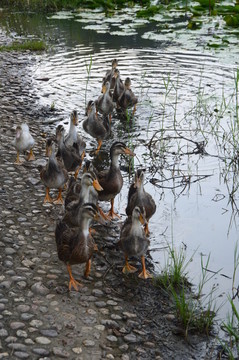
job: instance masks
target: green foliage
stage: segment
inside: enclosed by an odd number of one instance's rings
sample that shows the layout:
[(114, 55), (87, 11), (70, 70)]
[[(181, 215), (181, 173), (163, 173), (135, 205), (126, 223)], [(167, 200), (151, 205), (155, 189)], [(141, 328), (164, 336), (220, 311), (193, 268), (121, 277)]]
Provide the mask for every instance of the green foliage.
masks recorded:
[(226, 21), (227, 26), (234, 27), (239, 27), (239, 14), (237, 15), (227, 15), (224, 17), (225, 23)]
[(231, 297), (228, 298), (231, 306), (231, 314), (232, 315), (228, 316), (227, 321), (223, 322), (222, 326), (222, 330), (224, 331), (229, 338), (229, 341), (224, 341), (226, 340), (221, 341), (221, 343), (224, 349), (224, 351), (228, 356), (229, 360), (234, 360), (238, 359), (239, 353), (239, 314), (233, 301)]
[(105, 10), (112, 10), (118, 7), (122, 7), (126, 4), (136, 4), (140, 3), (140, 4), (145, 6), (149, 6), (151, 0), (143, 0), (139, 1), (135, 0), (128, 1), (130, 0), (28, 0), (1, 0), (1, 6), (8, 6), (15, 7), (22, 10), (41, 11), (47, 11), (45, 12), (54, 11), (58, 11), (63, 9), (70, 10), (74, 10), (78, 8), (88, 8), (93, 9), (98, 8), (102, 8)]
[(28, 51), (26, 50), (35, 51), (42, 51), (46, 50), (46, 44), (42, 41), (37, 41), (31, 40), (33, 41), (26, 41), (22, 43), (14, 42), (12, 44), (3, 46), (0, 46), (0, 51)]
[(161, 11), (163, 7), (162, 5), (160, 6), (152, 5), (154, 6), (150, 6), (145, 9), (139, 10), (137, 13), (137, 17), (142, 18), (147, 18), (152, 17), (156, 14), (161, 12), (159, 11)]
[(210, 6), (212, 10), (215, 6), (215, 0), (197, 0), (200, 4), (202, 8), (208, 9)]

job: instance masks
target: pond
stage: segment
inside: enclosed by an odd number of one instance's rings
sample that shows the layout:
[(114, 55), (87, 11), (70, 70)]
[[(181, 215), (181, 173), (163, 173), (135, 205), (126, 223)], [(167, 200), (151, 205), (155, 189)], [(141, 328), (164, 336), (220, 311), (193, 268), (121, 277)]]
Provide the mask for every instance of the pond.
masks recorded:
[[(221, 305), (231, 293), (235, 250), (238, 239), (238, 120), (238, 33), (224, 29), (222, 18), (204, 19), (204, 25), (197, 31), (187, 29), (188, 14), (171, 12), (166, 19), (158, 15), (153, 22), (136, 18), (136, 7), (119, 11), (107, 18), (101, 11), (73, 13), (63, 12), (47, 17), (31, 14), (12, 14), (8, 17), (1, 17), (1, 22), (17, 37), (45, 37), (51, 46), (50, 51), (39, 57), (36, 65), (33, 69), (33, 90), (38, 93), (39, 103), (58, 110), (54, 123), (50, 124), (47, 119), (43, 119), (47, 132), (53, 133), (56, 125), (60, 122), (68, 126), (70, 113), (74, 109), (78, 110), (80, 120), (85, 119), (85, 104), (91, 99), (95, 100), (100, 94), (103, 75), (111, 66), (112, 58), (117, 58), (122, 80), (130, 76), (133, 90), (139, 101), (133, 120), (123, 119), (115, 112), (112, 121), (112, 133), (110, 139), (104, 143), (96, 161), (101, 168), (107, 165), (109, 145), (116, 140), (122, 140), (132, 147), (137, 155), (133, 164), (135, 168), (143, 167), (147, 170), (145, 188), (154, 198), (157, 205), (157, 212), (150, 221), (150, 251), (156, 272), (160, 273), (167, 260), (166, 248), (170, 245), (178, 249), (185, 249), (188, 261), (192, 258), (187, 269), (191, 282), (197, 284), (201, 276), (201, 258), (205, 265), (210, 255), (208, 276), (215, 274), (205, 287), (208, 292), (216, 285), (217, 306)], [(115, 201), (116, 210), (125, 218), (125, 210), (129, 185), (133, 178), (123, 166), (124, 188)], [(96, 142), (85, 133), (80, 122), (79, 131), (86, 140), (88, 151), (96, 148)], [(221, 42), (227, 36), (227, 47), (215, 49), (209, 46), (214, 42)], [(229, 309), (225, 304), (219, 313), (224, 317)], [(127, 165), (127, 161), (122, 159), (122, 165)]]

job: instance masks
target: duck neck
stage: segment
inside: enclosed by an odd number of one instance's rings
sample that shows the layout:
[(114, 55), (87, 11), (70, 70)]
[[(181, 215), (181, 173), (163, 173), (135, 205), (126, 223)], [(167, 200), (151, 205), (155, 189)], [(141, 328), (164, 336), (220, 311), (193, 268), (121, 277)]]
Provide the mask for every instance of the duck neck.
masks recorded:
[(90, 187), (84, 184), (82, 184), (82, 187), (80, 193), (80, 200), (82, 200), (82, 203), (90, 202), (89, 201)]
[(140, 195), (144, 193), (144, 186), (143, 182), (140, 182), (139, 186), (138, 187), (138, 194)]
[(132, 218), (132, 222), (131, 233), (135, 235), (141, 235), (142, 233), (141, 223), (140, 222), (138, 218)]
[(64, 148), (64, 139), (62, 135), (58, 141), (58, 145), (60, 149)]
[(119, 169), (119, 156), (120, 155), (116, 154), (113, 153), (111, 160), (111, 168), (113, 167)]
[(70, 123), (69, 135), (70, 134), (74, 139), (75, 141), (76, 135), (76, 128), (72, 120)]
[(83, 216), (82, 215), (81, 220), (79, 226), (79, 231), (84, 234), (84, 239), (86, 240), (89, 234), (89, 229), (91, 221), (91, 218)]

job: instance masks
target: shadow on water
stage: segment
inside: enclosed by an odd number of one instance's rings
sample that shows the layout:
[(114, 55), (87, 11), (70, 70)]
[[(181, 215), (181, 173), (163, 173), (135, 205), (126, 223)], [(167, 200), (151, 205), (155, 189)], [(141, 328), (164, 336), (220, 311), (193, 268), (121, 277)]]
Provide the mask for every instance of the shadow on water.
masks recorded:
[[(121, 18), (105, 19), (101, 13), (93, 13), (89, 21), (89, 15), (65, 13), (48, 18), (34, 14), (8, 14), (0, 11), (0, 22), (16, 38), (37, 37), (46, 39), (50, 46), (50, 51), (37, 59), (37, 63), (33, 70), (33, 87), (37, 91), (40, 103), (46, 106), (54, 106), (61, 114), (53, 125), (46, 125), (46, 131), (54, 132), (56, 123), (61, 121), (68, 127), (70, 111), (77, 108), (81, 122), (85, 117), (85, 103), (91, 99), (95, 100), (100, 94), (102, 79), (113, 58), (117, 58), (122, 79), (131, 76), (132, 88), (139, 99), (136, 113), (131, 121), (114, 112), (112, 123), (112, 133), (108, 141), (103, 143), (102, 150), (94, 162), (100, 169), (108, 165), (110, 145), (116, 140), (124, 141), (137, 152), (133, 165), (135, 169), (141, 166), (147, 169), (145, 188), (155, 198), (158, 210), (150, 222), (151, 255), (155, 263), (155, 270), (160, 272), (164, 262), (166, 242), (173, 243), (176, 247), (183, 244), (190, 256), (197, 249), (190, 270), (191, 281), (197, 283), (200, 276), (201, 253), (205, 256), (211, 255), (209, 269), (215, 272), (215, 276), (208, 289), (218, 283), (218, 296), (224, 297), (231, 289), (231, 279), (233, 272), (233, 256), (235, 245), (238, 240), (238, 163), (236, 157), (238, 126), (238, 116), (235, 112), (238, 95), (235, 91), (236, 64), (231, 60), (221, 61), (217, 55), (197, 48), (198, 40), (196, 32), (194, 44), (190, 38), (190, 44), (186, 46), (187, 37), (183, 38), (181, 32), (183, 25), (176, 21), (178, 28), (174, 33), (174, 39), (165, 32), (158, 42), (144, 35), (155, 31), (155, 23), (143, 23), (128, 33), (130, 15)], [(134, 175), (125, 170), (129, 169), (127, 159), (122, 159), (121, 164), (123, 170), (124, 186), (115, 203), (116, 209), (123, 214), (126, 207), (128, 189)], [(85, 133), (80, 123), (79, 131), (86, 140), (90, 151), (96, 148), (96, 142)], [(87, 85), (87, 66), (92, 58), (92, 66)], [(122, 23), (126, 26), (126, 36), (122, 35)]]

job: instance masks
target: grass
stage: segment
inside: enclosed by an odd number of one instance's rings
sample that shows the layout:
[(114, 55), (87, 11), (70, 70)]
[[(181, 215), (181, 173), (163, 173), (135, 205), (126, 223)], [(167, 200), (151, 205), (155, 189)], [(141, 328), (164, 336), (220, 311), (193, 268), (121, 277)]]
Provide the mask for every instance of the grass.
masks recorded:
[(234, 265), (232, 281), (232, 296), (228, 296), (228, 300), (230, 304), (231, 310), (230, 314), (227, 315), (227, 320), (222, 323), (221, 327), (224, 332), (226, 336), (226, 339), (218, 339), (222, 346), (223, 350), (229, 360), (234, 360), (238, 359), (239, 355), (239, 312), (234, 302), (236, 299), (237, 303), (239, 299), (239, 286), (235, 287), (236, 277), (239, 266), (239, 254), (238, 243), (237, 241), (234, 251)]
[(203, 263), (203, 260), (201, 256), (201, 271), (202, 275), (196, 291), (192, 291), (191, 285), (188, 280), (188, 266), (193, 260), (194, 253), (188, 260), (187, 258), (185, 248), (181, 247), (178, 251), (173, 246), (168, 244), (168, 258), (165, 266), (161, 274), (154, 279), (155, 285), (160, 287), (166, 290), (174, 304), (177, 317), (184, 330), (185, 338), (192, 332), (209, 334), (213, 327), (217, 313), (216, 304), (214, 297), (215, 287), (213, 287), (207, 296), (203, 296), (203, 290), (206, 283), (216, 274), (208, 275), (208, 267), (210, 259), (210, 255), (206, 260), (206, 264)]
[(150, 1), (148, 0), (143, 0), (139, 1), (135, 0), (84, 0), (41, 0), (1, 0), (1, 6), (7, 6), (14, 7), (21, 10), (25, 10), (47, 12), (63, 10), (75, 10), (82, 7), (91, 9), (102, 8), (107, 11), (113, 11), (117, 7), (123, 7), (127, 4), (130, 5), (136, 3), (136, 4), (140, 3), (142, 5), (149, 5)]
[(27, 40), (29, 41), (21, 42), (13, 42), (12, 44), (0, 46), (0, 51), (43, 51), (47, 49), (46, 45), (43, 41), (31, 40)]

